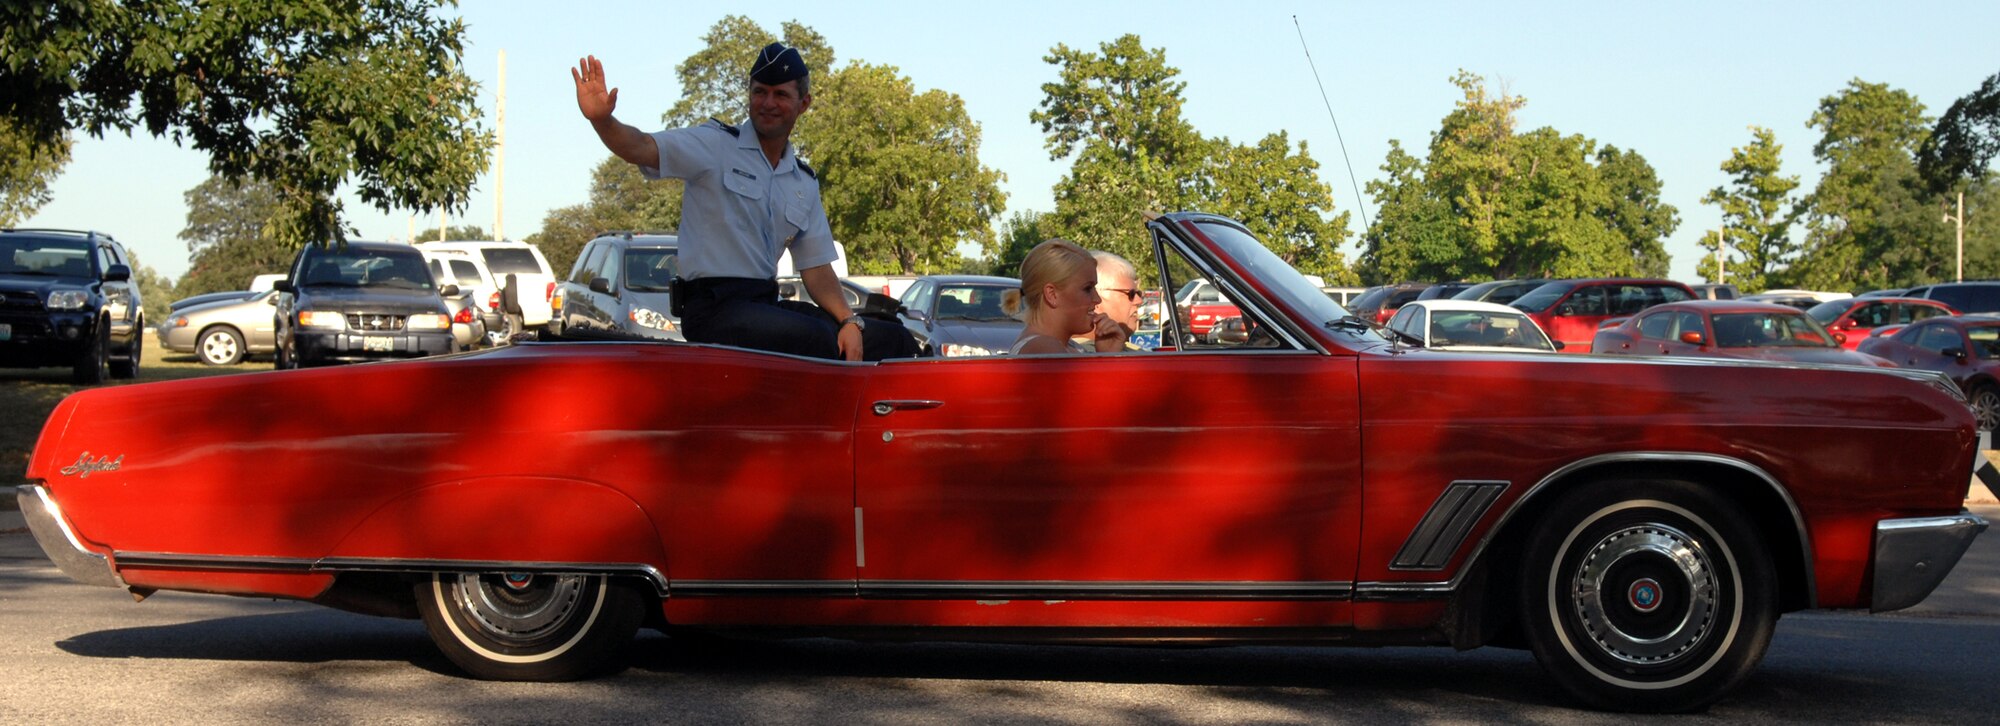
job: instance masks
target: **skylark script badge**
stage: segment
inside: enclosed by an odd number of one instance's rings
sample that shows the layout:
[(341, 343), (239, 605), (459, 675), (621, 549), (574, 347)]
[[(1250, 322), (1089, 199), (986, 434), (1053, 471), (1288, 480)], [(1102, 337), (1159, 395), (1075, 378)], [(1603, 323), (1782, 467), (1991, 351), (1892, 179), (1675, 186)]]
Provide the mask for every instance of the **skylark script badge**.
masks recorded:
[(75, 464), (65, 467), (59, 471), (65, 475), (86, 478), (93, 472), (114, 471), (119, 469), (125, 456), (121, 455), (114, 459), (108, 455), (92, 460), (90, 453), (86, 451), (80, 457)]

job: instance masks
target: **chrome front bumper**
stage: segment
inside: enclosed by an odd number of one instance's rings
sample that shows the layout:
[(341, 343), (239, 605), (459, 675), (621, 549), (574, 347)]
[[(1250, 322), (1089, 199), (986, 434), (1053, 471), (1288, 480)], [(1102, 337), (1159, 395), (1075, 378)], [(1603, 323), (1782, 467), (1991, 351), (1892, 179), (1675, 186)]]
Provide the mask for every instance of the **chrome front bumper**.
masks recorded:
[(107, 558), (85, 548), (63, 517), (60, 508), (43, 487), (38, 485), (22, 485), (16, 487), (18, 504), (32, 534), (49, 559), (66, 575), (85, 584), (122, 588), (127, 586), (111, 566)]
[(1873, 555), (1874, 573), (1871, 612), (1885, 612), (1908, 608), (1921, 602), (1943, 581), (1967, 550), (1975, 537), (1987, 528), (1988, 522), (1976, 514), (1963, 512), (1954, 516), (1887, 520), (1877, 522)]

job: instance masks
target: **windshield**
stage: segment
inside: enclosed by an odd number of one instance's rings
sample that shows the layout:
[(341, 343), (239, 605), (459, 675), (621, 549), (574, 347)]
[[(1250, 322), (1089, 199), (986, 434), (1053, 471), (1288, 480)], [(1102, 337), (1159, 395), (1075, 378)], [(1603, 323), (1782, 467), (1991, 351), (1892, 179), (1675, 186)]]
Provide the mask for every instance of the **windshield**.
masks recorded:
[(1823, 325), (1830, 325), (1845, 312), (1852, 302), (1847, 300), (1824, 302), (1807, 309), (1806, 314)]
[(1204, 221), (1196, 223), (1196, 227), (1221, 247), (1228, 256), (1244, 268), (1250, 276), (1263, 283), (1284, 307), (1300, 311), (1313, 321), (1323, 323), (1348, 317), (1348, 312), (1328, 297), (1294, 268), (1279, 258), (1267, 247), (1251, 235), (1230, 224)]
[(1503, 313), (1483, 311), (1452, 311), (1432, 310), (1429, 333), (1431, 347), (1466, 346), (1499, 347), (1511, 347), (1547, 351), (1554, 351), (1552, 343), (1533, 322), (1520, 313)]
[(488, 248), (480, 249), (490, 272), (497, 278), (510, 274), (543, 274), (542, 268), (531, 251), (525, 248)]
[(90, 260), (91, 243), (84, 239), (50, 238), (18, 238), (10, 236), (0, 240), (0, 274), (37, 275), (64, 277), (90, 278), (94, 275)]
[(936, 307), (935, 320), (960, 320), (980, 322), (1014, 321), (1014, 318), (1004, 313), (1001, 304), (1002, 295), (1008, 290), (1017, 288), (1010, 286), (986, 285), (943, 285), (936, 294)]
[(384, 287), (430, 291), (436, 289), (431, 272), (421, 256), (413, 250), (406, 253), (369, 250), (348, 246), (337, 249), (326, 249), (313, 251), (305, 263), (300, 286), (365, 287)]
[(1391, 292), (1391, 288), (1385, 286), (1371, 288), (1350, 301), (1350, 306), (1356, 310), (1372, 310), (1381, 308), (1383, 303)]
[(1512, 307), (1534, 313), (1543, 312), (1551, 307), (1565, 296), (1572, 289), (1573, 285), (1562, 283), (1550, 283), (1541, 286), (1514, 300), (1508, 304)]
[(624, 254), (624, 284), (626, 289), (639, 292), (667, 292), (677, 272), (678, 266), (677, 248), (635, 248), (627, 248)]
[(1731, 313), (1714, 315), (1712, 321), (1717, 346), (1727, 348), (1766, 347), (1835, 347), (1832, 337), (1813, 319), (1801, 313)]

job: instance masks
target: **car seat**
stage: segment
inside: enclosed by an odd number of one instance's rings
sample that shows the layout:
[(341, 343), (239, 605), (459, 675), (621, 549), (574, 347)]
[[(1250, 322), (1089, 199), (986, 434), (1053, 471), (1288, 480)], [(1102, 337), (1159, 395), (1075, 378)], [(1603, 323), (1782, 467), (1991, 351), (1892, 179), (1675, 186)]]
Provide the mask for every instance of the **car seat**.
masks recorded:
[(339, 282), (343, 281), (339, 264), (331, 261), (317, 261), (309, 269), (302, 284), (315, 284)]
[(942, 297), (938, 300), (936, 317), (940, 319), (966, 317), (967, 307), (963, 302), (953, 297)]

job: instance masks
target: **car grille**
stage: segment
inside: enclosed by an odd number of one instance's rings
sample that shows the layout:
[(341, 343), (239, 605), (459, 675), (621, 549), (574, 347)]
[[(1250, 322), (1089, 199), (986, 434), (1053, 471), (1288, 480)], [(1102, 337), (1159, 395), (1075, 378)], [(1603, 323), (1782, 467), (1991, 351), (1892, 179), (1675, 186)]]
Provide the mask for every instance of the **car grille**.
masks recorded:
[(407, 316), (399, 315), (361, 313), (361, 314), (347, 314), (347, 322), (349, 329), (361, 331), (401, 331), (405, 329)]
[(23, 291), (0, 292), (0, 309), (11, 310), (39, 310), (43, 307), (40, 296), (33, 292)]

